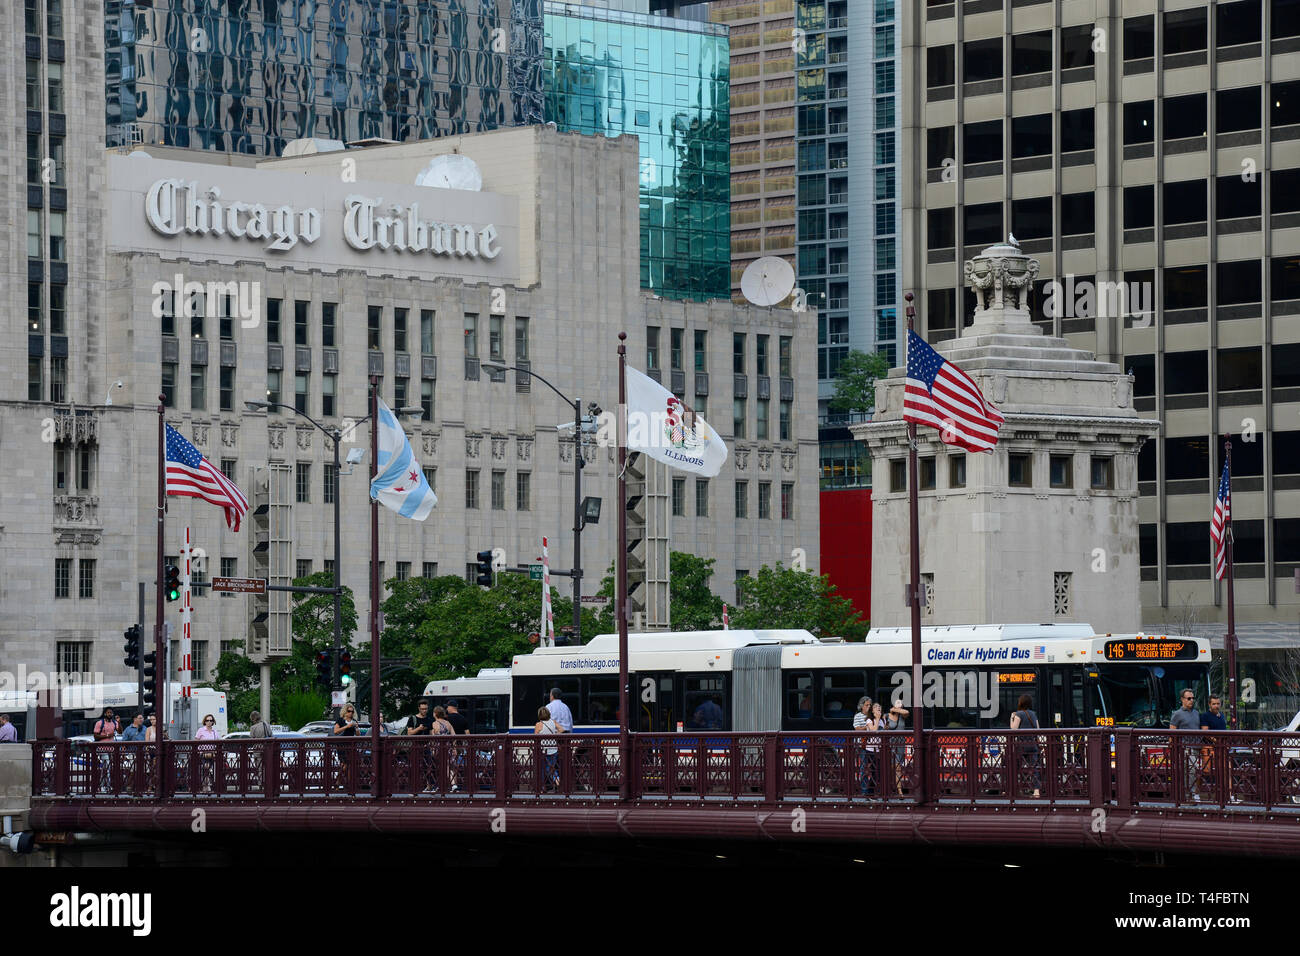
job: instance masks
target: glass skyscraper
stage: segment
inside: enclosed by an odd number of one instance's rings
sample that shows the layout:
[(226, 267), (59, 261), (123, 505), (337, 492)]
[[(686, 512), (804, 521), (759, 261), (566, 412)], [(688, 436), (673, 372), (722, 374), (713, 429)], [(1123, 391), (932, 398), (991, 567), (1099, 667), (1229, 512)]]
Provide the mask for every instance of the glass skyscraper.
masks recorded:
[(641, 285), (666, 298), (706, 299), (730, 297), (729, 46), (725, 26), (550, 2), (545, 4), (544, 74), (546, 119), (562, 130), (610, 136), (635, 133), (640, 140), (641, 246)]
[(147, 143), (260, 155), (279, 155), (286, 142), (299, 138), (414, 140), (542, 122), (541, 0), (106, 0), (105, 27), (108, 145)]

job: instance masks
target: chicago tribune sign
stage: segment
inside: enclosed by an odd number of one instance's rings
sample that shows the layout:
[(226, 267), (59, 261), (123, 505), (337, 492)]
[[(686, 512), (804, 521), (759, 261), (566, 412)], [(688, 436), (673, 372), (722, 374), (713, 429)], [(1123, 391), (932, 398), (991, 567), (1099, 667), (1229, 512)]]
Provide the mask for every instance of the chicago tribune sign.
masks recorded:
[[(227, 200), (216, 184), (202, 190), (197, 180), (166, 178), (155, 181), (145, 193), (145, 216), (153, 231), (166, 236), (191, 235), (205, 237), (223, 237), (263, 242), (265, 250), (283, 252), (315, 243), (322, 235), (322, 214), (315, 206), (299, 209), (286, 203), (278, 206)], [(342, 234), (349, 247), (361, 251), (376, 249), (385, 252), (403, 252), (494, 261), (500, 253), (499, 234), (495, 224), (480, 226), (421, 218), (419, 202), (383, 204), (383, 199), (354, 194), (344, 198)]]

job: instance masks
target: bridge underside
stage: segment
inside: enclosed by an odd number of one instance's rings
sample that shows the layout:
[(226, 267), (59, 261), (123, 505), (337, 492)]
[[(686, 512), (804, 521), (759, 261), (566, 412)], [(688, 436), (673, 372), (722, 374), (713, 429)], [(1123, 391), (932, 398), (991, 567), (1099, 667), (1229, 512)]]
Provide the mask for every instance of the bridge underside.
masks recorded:
[(29, 818), (30, 828), (48, 831), (128, 832), (193, 832), (199, 819), (206, 832), (365, 832), (395, 836), (414, 833), (467, 835), (505, 833), (517, 836), (806, 841), (952, 846), (1053, 847), (1107, 851), (1166, 852), (1284, 858), (1300, 858), (1300, 820), (1293, 815), (1242, 814), (1240, 819), (1225, 819), (1219, 814), (1177, 810), (1107, 808), (1104, 814), (1085, 806), (1066, 808), (937, 806), (933, 808), (781, 807), (633, 805), (575, 806), (462, 801), (408, 803), (328, 800), (274, 805), (237, 805), (216, 800), (133, 806), (34, 801)]

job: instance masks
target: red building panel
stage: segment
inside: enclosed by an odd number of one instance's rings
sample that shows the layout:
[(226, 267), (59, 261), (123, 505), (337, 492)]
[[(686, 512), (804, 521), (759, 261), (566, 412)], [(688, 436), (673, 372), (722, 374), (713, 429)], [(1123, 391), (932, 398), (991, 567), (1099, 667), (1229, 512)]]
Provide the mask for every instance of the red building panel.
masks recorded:
[(827, 575), (839, 594), (849, 599), (866, 618), (870, 618), (872, 518), (871, 513), (871, 489), (854, 489), (820, 491), (820, 573)]

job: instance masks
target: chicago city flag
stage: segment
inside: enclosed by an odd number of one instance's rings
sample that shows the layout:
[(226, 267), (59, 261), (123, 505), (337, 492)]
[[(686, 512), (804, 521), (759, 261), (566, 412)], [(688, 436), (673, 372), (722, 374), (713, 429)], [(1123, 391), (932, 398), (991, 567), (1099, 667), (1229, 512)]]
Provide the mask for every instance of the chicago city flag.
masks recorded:
[(424, 521), (436, 503), (437, 499), (424, 476), (421, 466), (415, 459), (407, 437), (389, 407), (380, 399), (378, 403), (378, 451), (376, 476), (371, 485), (371, 497), (402, 516)]
[(649, 457), (678, 469), (709, 477), (718, 475), (728, 456), (728, 450), (723, 440), (707, 422), (661, 385), (637, 370), (626, 367), (627, 417), (627, 447), (629, 451), (645, 452)]

